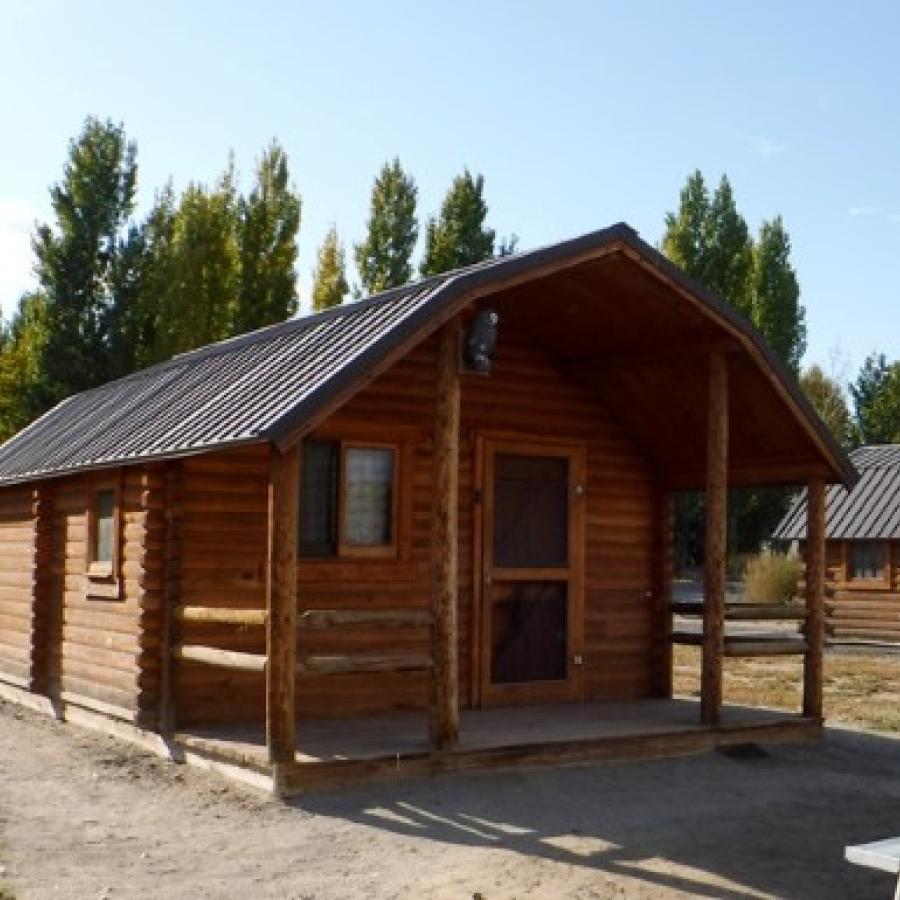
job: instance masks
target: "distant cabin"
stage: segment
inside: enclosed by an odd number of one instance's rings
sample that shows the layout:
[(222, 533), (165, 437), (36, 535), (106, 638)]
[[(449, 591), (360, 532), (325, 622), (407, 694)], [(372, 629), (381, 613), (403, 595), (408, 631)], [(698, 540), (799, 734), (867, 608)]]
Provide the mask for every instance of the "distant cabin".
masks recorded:
[[(863, 446), (851, 452), (850, 459), (860, 474), (859, 481), (850, 489), (842, 485), (833, 485), (827, 492), (826, 523), (826, 562), (827, 582), (826, 619), (828, 636), (838, 639), (900, 641), (900, 491), (900, 444)], [(806, 536), (806, 494), (801, 493), (773, 534), (773, 539), (779, 542), (796, 542), (803, 548)]]
[[(728, 486), (793, 484), (822, 497), (826, 483), (853, 485), (857, 472), (751, 324), (622, 224), (527, 253), (499, 258), (211, 345), (67, 399), (0, 447), (0, 695), (237, 770), (283, 794), (332, 778), (688, 752), (728, 743), (816, 736), (821, 728), (821, 570), (813, 553), (795, 637), (777, 641), (730, 633), (724, 595)], [(704, 678), (700, 702), (672, 699), (672, 503), (679, 489), (707, 492), (706, 598), (699, 631), (683, 638), (701, 645)], [(729, 707), (722, 699), (723, 657), (746, 654), (803, 656), (807, 675), (802, 709), (791, 715)], [(813, 502), (808, 513), (816, 548), (823, 510)]]

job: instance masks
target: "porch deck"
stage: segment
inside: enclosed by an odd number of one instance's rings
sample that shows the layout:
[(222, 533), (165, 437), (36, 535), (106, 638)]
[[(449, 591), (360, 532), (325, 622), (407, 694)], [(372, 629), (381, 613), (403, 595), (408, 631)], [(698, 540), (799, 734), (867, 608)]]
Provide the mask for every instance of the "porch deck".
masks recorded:
[[(699, 724), (699, 703), (689, 699), (547, 704), (462, 711), (459, 744), (451, 751), (440, 753), (429, 750), (426, 715), (421, 711), (325, 720), (297, 720), (297, 751), (293, 765), (281, 774), (283, 792), (294, 793), (309, 788), (381, 775), (530, 767), (605, 760), (674, 756), (707, 751), (719, 746), (742, 743), (800, 740), (816, 737), (822, 732), (818, 721), (774, 710), (732, 706), (723, 707), (721, 722), (716, 728)], [(262, 727), (225, 726), (180, 731), (174, 741), (189, 752), (263, 773), (270, 773)]]

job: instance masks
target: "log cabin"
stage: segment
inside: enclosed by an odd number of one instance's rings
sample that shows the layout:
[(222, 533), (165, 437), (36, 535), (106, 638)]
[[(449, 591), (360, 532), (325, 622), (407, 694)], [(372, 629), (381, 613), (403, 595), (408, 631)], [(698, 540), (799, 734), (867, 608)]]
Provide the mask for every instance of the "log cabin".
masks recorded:
[[(837, 484), (828, 488), (826, 499), (826, 599), (826, 640), (842, 641), (900, 642), (900, 473), (900, 444), (862, 446), (850, 452), (850, 459), (861, 475), (853, 489)], [(806, 493), (801, 491), (772, 536), (777, 544), (797, 545), (801, 555), (805, 553), (807, 501)]]
[[(0, 690), (5, 697), (44, 706), (57, 715), (163, 745), (174, 754), (248, 774), (282, 796), (325, 781), (371, 775), (685, 753), (731, 743), (815, 736), (822, 725), (823, 498), (826, 484), (853, 485), (857, 472), (759, 335), (734, 309), (686, 276), (623, 223), (564, 242), (461, 269), (196, 350), (66, 400), (0, 447)], [(806, 484), (810, 539), (802, 632), (791, 642), (744, 641), (725, 627), (726, 502), (730, 485)], [(705, 490), (707, 497), (705, 600), (696, 641), (702, 648), (701, 702), (672, 698), (672, 497), (679, 490)], [(806, 674), (802, 709), (795, 715), (729, 707), (722, 700), (722, 657), (741, 653), (802, 655)]]

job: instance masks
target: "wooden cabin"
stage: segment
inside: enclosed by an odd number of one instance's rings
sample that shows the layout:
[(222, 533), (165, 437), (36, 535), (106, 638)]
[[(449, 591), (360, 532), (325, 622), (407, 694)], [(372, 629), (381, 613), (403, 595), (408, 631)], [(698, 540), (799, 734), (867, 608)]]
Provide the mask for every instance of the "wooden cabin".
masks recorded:
[[(851, 486), (857, 474), (796, 386), (748, 323), (621, 224), (576, 239), (463, 269), (193, 351), (63, 402), (0, 448), (0, 688), (5, 696), (148, 740), (160, 734), (183, 755), (239, 765), (279, 792), (298, 791), (318, 778), (683, 752), (730, 742), (816, 735), (821, 725), (822, 499), (826, 482)], [(797, 717), (722, 707), (722, 657), (741, 648), (724, 626), (726, 499), (729, 485), (808, 484), (811, 558), (804, 632), (787, 651), (806, 658), (806, 694)], [(701, 703), (672, 700), (672, 494), (685, 489), (706, 490), (708, 515)]]
[[(828, 489), (826, 504), (826, 637), (836, 641), (900, 641), (900, 444), (862, 446), (849, 454), (861, 476), (853, 488), (835, 485)], [(772, 536), (777, 543), (795, 543), (805, 552), (807, 499), (802, 491)]]

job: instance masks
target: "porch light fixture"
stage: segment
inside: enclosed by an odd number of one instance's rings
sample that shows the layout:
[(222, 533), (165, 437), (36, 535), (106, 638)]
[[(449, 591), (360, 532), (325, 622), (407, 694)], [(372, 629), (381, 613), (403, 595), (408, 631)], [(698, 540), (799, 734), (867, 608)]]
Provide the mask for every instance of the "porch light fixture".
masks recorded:
[(498, 325), (500, 320), (499, 314), (494, 309), (486, 308), (478, 313), (472, 321), (463, 337), (462, 356), (462, 368), (463, 372), (486, 375), (491, 373), (494, 351), (496, 346)]

